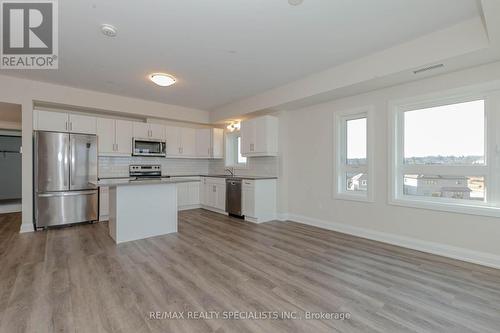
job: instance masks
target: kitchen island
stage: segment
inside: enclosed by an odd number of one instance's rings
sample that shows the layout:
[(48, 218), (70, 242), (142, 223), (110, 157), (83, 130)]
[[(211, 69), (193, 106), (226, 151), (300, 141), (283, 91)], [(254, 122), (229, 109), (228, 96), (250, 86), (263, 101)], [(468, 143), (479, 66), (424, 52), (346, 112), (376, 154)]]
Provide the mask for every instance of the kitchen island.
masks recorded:
[(197, 180), (178, 178), (159, 178), (157, 179), (140, 180), (124, 179), (114, 179), (100, 180), (94, 185), (109, 187), (109, 234), (117, 244), (119, 243), (147, 238), (177, 232), (178, 219), (177, 216), (177, 183), (196, 182)]

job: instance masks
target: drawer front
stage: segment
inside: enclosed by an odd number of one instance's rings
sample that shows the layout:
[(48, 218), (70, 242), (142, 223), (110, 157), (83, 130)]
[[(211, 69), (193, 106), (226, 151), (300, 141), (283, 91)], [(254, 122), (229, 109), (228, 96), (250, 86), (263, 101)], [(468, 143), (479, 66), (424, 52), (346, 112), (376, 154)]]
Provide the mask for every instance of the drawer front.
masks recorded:
[(97, 190), (89, 191), (67, 192), (48, 194), (39, 194), (36, 199), (37, 227), (43, 227), (90, 221), (94, 221), (98, 219), (97, 213), (98, 199)]
[(242, 181), (242, 185), (245, 187), (249, 187), (253, 188), (255, 185), (255, 181), (253, 180), (249, 180), (245, 179)]

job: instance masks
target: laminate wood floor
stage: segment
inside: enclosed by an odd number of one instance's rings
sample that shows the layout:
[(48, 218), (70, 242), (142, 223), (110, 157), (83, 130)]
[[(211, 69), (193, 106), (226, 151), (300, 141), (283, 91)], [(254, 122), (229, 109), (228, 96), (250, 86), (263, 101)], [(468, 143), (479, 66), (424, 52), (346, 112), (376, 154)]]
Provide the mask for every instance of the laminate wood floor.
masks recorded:
[[(0, 215), (0, 332), (308, 332), (500, 332), (500, 271), (290, 222), (273, 222), (257, 225), (202, 210), (180, 212), (179, 233), (124, 244), (116, 246), (108, 236), (106, 222), (19, 235), (20, 214)], [(275, 316), (274, 311), (295, 315), (303, 319), (248, 319), (226, 320), (222, 317), (234, 313), (243, 316)], [(350, 313), (350, 318), (345, 320), (325, 319), (305, 320), (306, 312), (329, 314), (336, 312)], [(170, 311), (172, 317), (178, 312), (212, 315), (212, 319), (165, 319)], [(161, 319), (150, 319), (150, 312), (161, 312)]]

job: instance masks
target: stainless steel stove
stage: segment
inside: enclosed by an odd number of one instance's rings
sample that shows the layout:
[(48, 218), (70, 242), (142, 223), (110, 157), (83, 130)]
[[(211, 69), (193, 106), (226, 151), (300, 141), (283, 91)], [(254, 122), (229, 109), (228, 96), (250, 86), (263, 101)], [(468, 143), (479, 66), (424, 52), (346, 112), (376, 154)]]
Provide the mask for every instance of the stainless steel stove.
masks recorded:
[(133, 179), (133, 180), (156, 179), (161, 178), (162, 174), (161, 173), (161, 165), (130, 165), (129, 168), (129, 177)]

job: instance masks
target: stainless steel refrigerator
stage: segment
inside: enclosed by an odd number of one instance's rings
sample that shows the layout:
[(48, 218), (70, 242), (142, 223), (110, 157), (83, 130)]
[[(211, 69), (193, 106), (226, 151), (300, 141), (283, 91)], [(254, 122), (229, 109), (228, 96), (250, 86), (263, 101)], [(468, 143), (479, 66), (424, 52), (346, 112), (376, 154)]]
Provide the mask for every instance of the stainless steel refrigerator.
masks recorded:
[(89, 221), (94, 221), (98, 219), (98, 190), (96, 186), (89, 183), (97, 181), (97, 137), (93, 135), (35, 131), (34, 157), (35, 215), (35, 226), (38, 228)]

